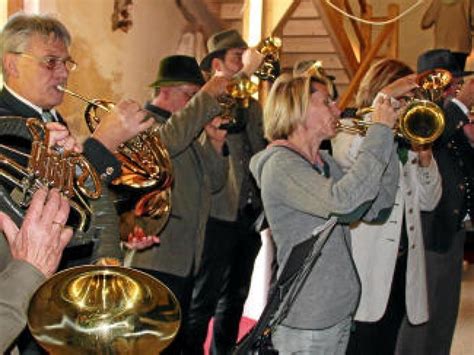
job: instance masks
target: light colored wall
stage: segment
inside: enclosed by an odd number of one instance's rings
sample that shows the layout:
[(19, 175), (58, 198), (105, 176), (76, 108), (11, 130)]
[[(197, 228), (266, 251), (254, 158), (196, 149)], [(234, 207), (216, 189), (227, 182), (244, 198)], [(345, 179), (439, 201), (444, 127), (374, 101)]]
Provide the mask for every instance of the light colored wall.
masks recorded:
[[(426, 1), (418, 6), (412, 11), (399, 20), (399, 59), (407, 63), (414, 69), (416, 69), (416, 63), (418, 55), (429, 49), (431, 49), (433, 45), (433, 37), (432, 30), (421, 30), (420, 25), (421, 19), (427, 7), (431, 1)], [(417, 1), (415, 0), (400, 0), (390, 1), (371, 0), (367, 1), (372, 5), (375, 16), (387, 16), (387, 7), (388, 3), (398, 4), (400, 9), (400, 13), (407, 9)]]
[[(119, 30), (112, 32), (111, 19), (114, 4), (113, 0), (42, 0), (38, 3), (40, 12), (54, 14), (67, 26), (73, 38), (71, 50), (72, 55), (79, 65), (78, 70), (70, 75), (69, 88), (89, 97), (115, 101), (123, 97), (132, 98), (142, 103), (149, 98), (151, 90), (147, 87), (154, 79), (160, 58), (174, 53), (185, 21), (175, 4), (175, 0), (135, 0), (132, 12), (133, 25), (127, 34)], [(82, 114), (85, 104), (73, 98), (66, 97), (64, 103), (60, 108), (74, 132), (84, 134), (85, 130)]]

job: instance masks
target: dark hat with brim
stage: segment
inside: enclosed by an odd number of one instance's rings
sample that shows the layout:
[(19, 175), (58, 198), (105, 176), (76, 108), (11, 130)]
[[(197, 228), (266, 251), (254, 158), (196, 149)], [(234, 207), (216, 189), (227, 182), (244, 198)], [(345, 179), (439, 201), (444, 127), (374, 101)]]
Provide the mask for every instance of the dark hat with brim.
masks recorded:
[(205, 81), (197, 62), (195, 58), (193, 57), (182, 55), (174, 55), (163, 58), (160, 62), (156, 80), (149, 87), (176, 86), (174, 85), (190, 84), (203, 85)]
[(200, 64), (200, 68), (204, 71), (210, 72), (212, 60), (220, 53), (227, 50), (234, 48), (248, 48), (247, 44), (236, 30), (227, 30), (225, 31), (219, 32), (213, 35), (208, 39), (207, 44), (208, 53), (202, 60)]
[(455, 77), (461, 77), (473, 74), (474, 72), (470, 71), (465, 71), (459, 67), (458, 63), (455, 57), (451, 51), (446, 49), (433, 49), (425, 52), (418, 57), (417, 66), (417, 72), (422, 73), (430, 70), (439, 69), (443, 69), (447, 70)]

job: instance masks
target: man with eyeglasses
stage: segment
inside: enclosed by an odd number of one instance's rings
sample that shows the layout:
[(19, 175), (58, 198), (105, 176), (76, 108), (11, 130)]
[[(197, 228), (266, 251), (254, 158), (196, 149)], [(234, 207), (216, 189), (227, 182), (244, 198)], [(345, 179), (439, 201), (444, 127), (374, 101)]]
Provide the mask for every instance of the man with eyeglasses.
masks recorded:
[[(69, 53), (71, 38), (69, 32), (61, 22), (51, 16), (18, 14), (8, 20), (0, 35), (0, 58), (4, 82), (0, 95), (0, 116), (18, 116), (27, 118), (33, 117), (44, 121), (52, 135), (63, 134), (63, 140), (71, 138), (64, 124), (64, 120), (54, 108), (63, 101), (63, 93), (57, 89), (57, 85), (66, 86), (69, 74), (76, 66)], [(83, 147), (79, 147), (100, 175), (104, 186), (120, 174), (120, 164), (113, 155), (120, 143), (131, 138), (154, 123), (151, 119), (145, 120), (145, 114), (138, 103), (125, 100), (118, 103), (112, 113), (104, 117), (94, 134), (84, 142)], [(63, 266), (93, 261), (102, 262), (119, 263), (122, 255), (119, 246), (118, 224), (116, 212), (108, 196), (103, 196), (99, 199), (91, 202), (91, 209), (95, 211), (92, 224), (88, 231), (91, 242), (81, 246), (68, 248), (63, 258)], [(28, 140), (19, 138), (17, 132), (1, 132), (2, 144), (29, 153), (32, 143)], [(34, 290), (25, 289), (11, 278), (10, 287), (19, 294), (25, 294), (28, 300)], [(15, 189), (2, 179), (0, 183), (0, 187), (5, 194), (15, 193)], [(19, 270), (25, 279), (31, 278), (36, 270), (25, 268)], [(33, 342), (27, 340), (20, 343), (29, 348)], [(65, 149), (74, 147), (59, 141)], [(15, 300), (11, 300), (11, 307), (17, 307)], [(2, 209), (5, 213), (12, 214), (11, 210)], [(18, 315), (26, 310), (18, 308)], [(0, 265), (1, 273), (4, 265)], [(1, 323), (1, 327), (9, 325)]]

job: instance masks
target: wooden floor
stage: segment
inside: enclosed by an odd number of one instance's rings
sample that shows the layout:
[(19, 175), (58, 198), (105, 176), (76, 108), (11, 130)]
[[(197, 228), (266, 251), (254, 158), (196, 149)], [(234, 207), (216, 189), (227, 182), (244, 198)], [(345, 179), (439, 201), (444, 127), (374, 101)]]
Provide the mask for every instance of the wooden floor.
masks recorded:
[(466, 265), (463, 276), (460, 310), (457, 323), (451, 351), (451, 355), (474, 355), (474, 264)]

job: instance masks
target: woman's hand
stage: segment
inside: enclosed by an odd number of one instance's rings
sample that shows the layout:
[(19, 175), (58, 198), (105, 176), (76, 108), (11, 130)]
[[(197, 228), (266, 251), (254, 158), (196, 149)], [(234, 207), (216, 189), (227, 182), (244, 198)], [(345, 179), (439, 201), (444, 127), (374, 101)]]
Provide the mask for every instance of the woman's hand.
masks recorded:
[(432, 149), (431, 145), (418, 145), (414, 143), (412, 143), (411, 149), (416, 152), (418, 153), (418, 162), (419, 166), (424, 167), (428, 167), (431, 163), (432, 157), (433, 159)]
[(383, 88), (380, 92), (388, 96), (393, 98), (398, 99), (410, 93), (414, 89), (419, 86), (416, 81), (417, 79), (417, 74), (411, 74), (401, 78), (391, 83)]
[(398, 115), (393, 107), (392, 108), (390, 97), (380, 96), (374, 105), (374, 111), (372, 115), (372, 121), (376, 123), (380, 123), (392, 128), (394, 127), (398, 119)]

